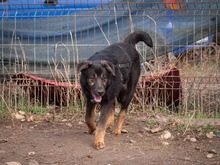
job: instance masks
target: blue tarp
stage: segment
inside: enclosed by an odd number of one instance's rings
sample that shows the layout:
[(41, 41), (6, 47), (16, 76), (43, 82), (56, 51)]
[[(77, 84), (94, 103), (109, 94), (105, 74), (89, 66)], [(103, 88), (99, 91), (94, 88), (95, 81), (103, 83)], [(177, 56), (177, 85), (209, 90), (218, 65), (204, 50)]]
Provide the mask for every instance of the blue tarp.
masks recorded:
[[(129, 2), (121, 0), (115, 2), (110, 0), (93, 0), (95, 1), (81, 0), (70, 1), (66, 0), (58, 0), (58, 5), (46, 5), (43, 0), (37, 0), (33, 1), (27, 0), (10, 0), (0, 4), (0, 24), (1, 48), (0, 46), (2, 64), (6, 65), (7, 61), (11, 61), (16, 62), (16, 58), (22, 61), (28, 61), (29, 64), (34, 63), (34, 65), (53, 62), (64, 61), (70, 63), (75, 62), (77, 58), (84, 60), (94, 53), (110, 44), (120, 41), (133, 30), (144, 30), (150, 34), (154, 42), (155, 47), (154, 50), (157, 56), (165, 54), (168, 52), (173, 52), (177, 54), (191, 47), (196, 41), (208, 36), (212, 36), (220, 22), (219, 7), (220, 9), (220, 1), (216, 0), (211, 1), (209, 0), (183, 0), (183, 8), (180, 10), (167, 10), (161, 0), (130, 0)], [(140, 49), (143, 55), (145, 60), (154, 57), (152, 51), (145, 47)]]

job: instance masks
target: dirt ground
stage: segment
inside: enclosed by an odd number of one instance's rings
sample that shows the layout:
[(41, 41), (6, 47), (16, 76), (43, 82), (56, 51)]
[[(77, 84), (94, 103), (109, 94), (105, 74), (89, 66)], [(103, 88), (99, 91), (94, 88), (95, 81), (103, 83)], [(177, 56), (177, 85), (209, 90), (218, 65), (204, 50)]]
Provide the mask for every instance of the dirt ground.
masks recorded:
[[(172, 126), (164, 128), (170, 131), (173, 137), (165, 140), (160, 138), (163, 130), (152, 133), (147, 127), (146, 123), (148, 119), (147, 115), (143, 114), (130, 114), (128, 115), (124, 129), (128, 131), (119, 136), (116, 136), (111, 133), (111, 129), (107, 130), (105, 140), (106, 148), (99, 150), (95, 149), (93, 145), (94, 135), (89, 135), (87, 132), (87, 127), (83, 121), (83, 116), (70, 121), (65, 120), (58, 122), (15, 122), (13, 127), (11, 120), (0, 119), (0, 164), (3, 165), (7, 162), (19, 162), (23, 165), (73, 165), (77, 164), (82, 165), (92, 164), (103, 165), (130, 165), (134, 164), (139, 165), (215, 165), (220, 164), (220, 138), (216, 137), (209, 139), (204, 135), (198, 134), (194, 131), (186, 131), (183, 137), (184, 130), (180, 131), (177, 130)], [(197, 138), (195, 142), (193, 142), (186, 138), (188, 136)], [(206, 157), (211, 154), (211, 158)]]

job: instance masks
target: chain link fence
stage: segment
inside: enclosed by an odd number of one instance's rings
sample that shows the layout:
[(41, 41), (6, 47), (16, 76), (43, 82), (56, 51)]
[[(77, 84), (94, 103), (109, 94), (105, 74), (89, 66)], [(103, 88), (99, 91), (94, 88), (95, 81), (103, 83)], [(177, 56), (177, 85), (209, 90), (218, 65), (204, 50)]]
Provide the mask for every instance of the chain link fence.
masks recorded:
[(84, 109), (83, 97), (78, 84), (76, 66), (79, 61), (86, 60), (89, 56), (111, 44), (122, 41), (130, 33), (137, 30), (142, 30), (148, 32), (152, 38), (154, 43), (153, 51), (141, 43), (136, 47), (140, 54), (142, 67), (142, 75), (130, 109), (143, 111), (150, 110), (155, 111), (159, 109), (168, 113), (178, 113), (186, 115), (209, 117), (220, 117), (219, 57), (220, 53), (219, 43), (220, 15), (219, 10), (220, 4), (218, 0), (134, 0), (96, 0), (92, 1), (84, 0), (39, 0), (35, 1), (23, 0), (5, 0), (0, 3), (0, 52), (0, 110), (11, 112), (21, 110), (32, 112), (39, 111), (61, 109)]

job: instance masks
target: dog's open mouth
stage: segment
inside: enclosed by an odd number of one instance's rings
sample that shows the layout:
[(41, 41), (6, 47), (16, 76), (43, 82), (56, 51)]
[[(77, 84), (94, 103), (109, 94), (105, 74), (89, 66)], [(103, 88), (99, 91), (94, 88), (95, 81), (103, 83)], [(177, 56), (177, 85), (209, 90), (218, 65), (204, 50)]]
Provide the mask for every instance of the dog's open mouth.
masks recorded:
[(100, 103), (102, 99), (102, 96), (94, 95), (95, 94), (92, 95), (94, 100), (96, 103)]

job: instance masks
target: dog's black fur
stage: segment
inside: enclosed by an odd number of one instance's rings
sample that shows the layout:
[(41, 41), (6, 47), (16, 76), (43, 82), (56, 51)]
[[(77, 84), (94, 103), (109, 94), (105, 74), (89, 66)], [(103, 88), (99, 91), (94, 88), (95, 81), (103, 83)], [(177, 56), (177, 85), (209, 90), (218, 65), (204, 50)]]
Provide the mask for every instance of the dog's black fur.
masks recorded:
[[(117, 135), (121, 134), (121, 130), (125, 117), (127, 109), (135, 91), (136, 87), (140, 74), (140, 64), (139, 53), (136, 51), (135, 46), (139, 41), (142, 41), (150, 47), (153, 47), (153, 43), (151, 37), (145, 32), (141, 31), (137, 31), (130, 34), (125, 38), (124, 42), (117, 43), (109, 46), (103, 50), (100, 51), (91, 56), (87, 61), (79, 63), (77, 68), (79, 72), (81, 72), (80, 80), (80, 84), (86, 100), (86, 112), (85, 121), (89, 128), (89, 133), (93, 133), (96, 129), (95, 136), (95, 144), (98, 149), (104, 147), (104, 141), (105, 131), (107, 127), (113, 124), (114, 120), (115, 99), (117, 98), (118, 101), (121, 105), (121, 110), (119, 114), (117, 124), (113, 132)], [(100, 105), (100, 114), (99, 121), (96, 127), (94, 121), (95, 106), (98, 102)]]

